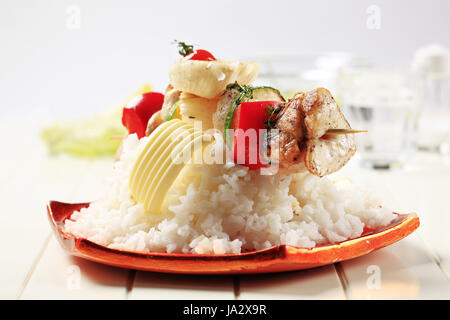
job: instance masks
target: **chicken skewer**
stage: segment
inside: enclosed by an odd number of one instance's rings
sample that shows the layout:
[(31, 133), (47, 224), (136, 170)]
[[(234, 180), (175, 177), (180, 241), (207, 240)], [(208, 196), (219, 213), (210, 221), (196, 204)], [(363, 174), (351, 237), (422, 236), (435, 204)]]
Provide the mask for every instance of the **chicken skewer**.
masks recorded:
[[(312, 175), (323, 176), (336, 171), (343, 167), (354, 154), (356, 150), (353, 133), (364, 132), (364, 130), (353, 130), (338, 107), (331, 94), (327, 89), (321, 88), (305, 93), (297, 93), (293, 99), (289, 100), (276, 118), (276, 122), (270, 127), (278, 130), (269, 130), (266, 149), (270, 158), (271, 163), (277, 163), (281, 174), (289, 174), (308, 170)], [(237, 89), (228, 88), (218, 103), (218, 108), (214, 116), (214, 126), (224, 133), (225, 129), (226, 116), (230, 110), (232, 103), (239, 93)], [(278, 145), (278, 150), (271, 150), (272, 145)]]
[[(289, 174), (308, 170), (312, 175), (323, 176), (335, 172), (344, 166), (354, 154), (356, 150), (353, 134), (367, 131), (352, 129), (328, 90), (323, 88), (319, 88), (306, 93), (300, 92), (287, 102), (283, 102), (284, 106), (271, 128), (276, 130), (269, 130), (266, 149), (270, 158), (271, 163), (277, 163), (280, 173)], [(213, 116), (214, 127), (224, 133), (226, 117), (229, 113), (232, 105), (239, 93), (235, 88), (230, 87), (224, 93), (218, 103), (217, 109)], [(169, 88), (165, 98), (163, 109), (148, 122), (147, 135), (163, 122), (164, 116), (171, 105), (179, 98), (180, 92)], [(278, 145), (278, 150), (271, 150), (271, 145)], [(276, 93), (271, 99), (279, 98)]]

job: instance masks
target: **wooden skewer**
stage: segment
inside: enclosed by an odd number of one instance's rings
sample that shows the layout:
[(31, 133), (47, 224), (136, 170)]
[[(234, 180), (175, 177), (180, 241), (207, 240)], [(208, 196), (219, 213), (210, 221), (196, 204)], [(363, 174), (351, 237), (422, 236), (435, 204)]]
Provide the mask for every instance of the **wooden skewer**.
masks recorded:
[(359, 133), (368, 132), (367, 130), (363, 130), (347, 129), (330, 129), (326, 131), (327, 136), (328, 135), (335, 135), (346, 134), (350, 134)]
[[(325, 134), (326, 135), (335, 135), (348, 134), (361, 133), (367, 132), (369, 131), (365, 130), (347, 129), (328, 129)], [(122, 140), (126, 135), (119, 135), (115, 136), (111, 136), (110, 139), (113, 140)]]

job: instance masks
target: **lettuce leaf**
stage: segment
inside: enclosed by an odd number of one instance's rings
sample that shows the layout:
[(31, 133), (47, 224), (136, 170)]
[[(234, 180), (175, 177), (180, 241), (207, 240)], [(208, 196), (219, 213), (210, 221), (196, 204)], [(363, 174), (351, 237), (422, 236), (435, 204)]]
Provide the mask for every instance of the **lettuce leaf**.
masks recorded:
[(109, 156), (114, 155), (121, 143), (123, 137), (127, 134), (127, 130), (122, 124), (122, 110), (125, 105), (134, 98), (139, 95), (151, 91), (151, 86), (146, 83), (140, 87), (127, 99), (117, 107), (104, 113), (93, 116), (89, 118), (71, 121), (59, 121), (44, 128), (41, 133), (41, 137), (45, 142), (52, 153), (66, 153), (77, 156), (84, 157), (88, 157)]
[(45, 128), (41, 131), (41, 136), (46, 143), (52, 153), (68, 153), (76, 156), (89, 157), (105, 156), (114, 155), (121, 142), (123, 136), (127, 134), (126, 130), (122, 125), (121, 121), (122, 107), (109, 112), (86, 119), (67, 122), (67, 121), (56, 123)]

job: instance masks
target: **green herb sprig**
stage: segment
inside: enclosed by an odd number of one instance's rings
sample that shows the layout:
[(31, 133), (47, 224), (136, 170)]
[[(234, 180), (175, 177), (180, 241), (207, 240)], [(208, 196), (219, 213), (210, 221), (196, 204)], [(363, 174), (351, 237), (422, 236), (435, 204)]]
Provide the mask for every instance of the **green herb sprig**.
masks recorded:
[(185, 43), (180, 41), (174, 40), (174, 43), (176, 43), (179, 49), (178, 53), (183, 56), (186, 56), (193, 52), (194, 45), (189, 45)]
[(284, 104), (278, 104), (276, 107), (269, 105), (266, 106), (264, 121), (265, 126), (269, 129), (273, 129), (278, 121), (282, 115), (282, 112), (281, 112), (284, 108)]

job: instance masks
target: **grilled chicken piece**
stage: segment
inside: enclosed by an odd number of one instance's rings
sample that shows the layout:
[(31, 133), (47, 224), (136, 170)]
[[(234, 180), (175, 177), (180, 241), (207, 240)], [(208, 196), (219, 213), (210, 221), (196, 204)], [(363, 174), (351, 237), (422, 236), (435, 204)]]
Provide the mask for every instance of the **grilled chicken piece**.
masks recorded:
[(162, 114), (162, 110), (161, 110), (159, 111), (158, 111), (152, 115), (148, 122), (146, 130), (146, 136), (149, 136), (158, 126), (164, 122), (164, 121), (161, 115)]
[(213, 115), (213, 122), (214, 128), (220, 130), (224, 134), (224, 129), (225, 121), (230, 109), (233, 102), (236, 98), (240, 91), (231, 88), (227, 88), (223, 94), (218, 102), (216, 111)]
[[(276, 123), (274, 128), (279, 131), (269, 130), (268, 141), (268, 149), (272, 163), (278, 163), (279, 172), (283, 174), (290, 174), (307, 170), (305, 163), (306, 151), (305, 135), (304, 114), (302, 105), (304, 98), (304, 93), (298, 93), (294, 98), (289, 101), (284, 109), (282, 114)], [(279, 152), (272, 152), (271, 148), (274, 142), (279, 147)]]
[(279, 134), (269, 136), (278, 140), (280, 152), (278, 158), (280, 173), (291, 173), (303, 171), (304, 165), (310, 173), (319, 176), (330, 174), (338, 170), (346, 164), (356, 151), (353, 134), (331, 136), (327, 137), (326, 132), (330, 129), (351, 129), (351, 128), (329, 91), (322, 87), (306, 93), (298, 93), (287, 104), (281, 116), (274, 127), (279, 130)]
[(171, 109), (175, 103), (179, 100), (181, 92), (175, 89), (169, 84), (166, 90), (164, 97), (164, 101), (161, 110), (153, 114), (149, 120), (147, 124), (146, 132), (146, 136), (148, 136), (161, 124), (167, 119), (168, 114)]
[(164, 95), (164, 100), (163, 105), (161, 109), (161, 117), (162, 119), (166, 119), (168, 115), (169, 112), (175, 103), (179, 100), (181, 92), (181, 91), (178, 90), (173, 88), (173, 86), (169, 85), (166, 90), (166, 91)]

